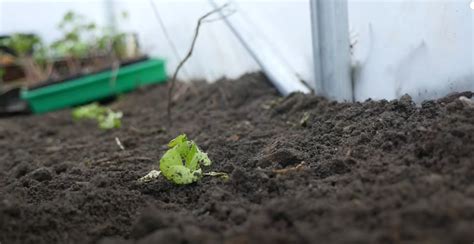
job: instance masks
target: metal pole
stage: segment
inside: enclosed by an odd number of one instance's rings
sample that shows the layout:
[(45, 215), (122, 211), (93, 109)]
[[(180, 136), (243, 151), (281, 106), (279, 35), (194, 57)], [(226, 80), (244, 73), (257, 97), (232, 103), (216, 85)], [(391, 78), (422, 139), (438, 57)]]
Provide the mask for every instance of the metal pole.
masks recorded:
[(315, 79), (313, 86), (316, 94), (340, 101), (353, 101), (353, 90), (351, 78), (350, 48), (349, 39), (348, 14), (348, 9), (347, 0), (310, 0), (312, 28), (313, 48)]

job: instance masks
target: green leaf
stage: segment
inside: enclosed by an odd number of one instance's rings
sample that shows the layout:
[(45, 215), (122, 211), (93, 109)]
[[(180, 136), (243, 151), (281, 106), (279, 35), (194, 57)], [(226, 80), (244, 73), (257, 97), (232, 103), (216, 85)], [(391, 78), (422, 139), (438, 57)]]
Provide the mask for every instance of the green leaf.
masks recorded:
[(169, 148), (172, 148), (187, 141), (187, 136), (184, 134), (182, 134), (178, 136), (174, 139), (169, 142), (168, 145)]
[(88, 51), (89, 47), (86, 43), (78, 42), (71, 47), (70, 52), (73, 56), (74, 57), (82, 57), (86, 56)]
[(120, 128), (121, 126), (121, 119), (123, 115), (122, 112), (114, 112), (108, 108), (107, 113), (105, 116), (99, 116), (97, 120), (98, 120), (99, 126), (102, 129), (107, 129)]
[(194, 142), (187, 139), (186, 135), (182, 134), (171, 141), (168, 145), (170, 148), (163, 156), (160, 161), (160, 169), (164, 177), (173, 183), (181, 185), (196, 182), (202, 178), (202, 171), (201, 166), (210, 166), (211, 162), (206, 153), (202, 152)]
[(6, 46), (12, 49), (16, 52), (17, 55), (22, 56), (28, 56), (35, 51), (35, 47), (36, 48), (43, 43), (42, 42), (41, 39), (34, 35), (15, 33), (8, 38), (3, 39), (0, 43), (0, 45)]
[(66, 22), (70, 22), (74, 20), (76, 16), (75, 12), (74, 12), (70, 10), (70, 11), (67, 12), (63, 17), (63, 21)]
[(77, 108), (73, 110), (72, 115), (75, 120), (86, 119), (92, 119), (97, 121), (99, 128), (103, 129), (107, 129), (120, 128), (121, 126), (121, 119), (123, 116), (122, 112), (115, 112), (108, 108), (100, 106), (98, 103), (94, 103)]
[(79, 107), (73, 110), (72, 115), (75, 120), (86, 119), (96, 119), (100, 116), (106, 113), (106, 108), (102, 107), (97, 103), (93, 103), (91, 104)]
[(86, 29), (89, 30), (95, 30), (97, 26), (96, 25), (95, 23), (91, 22), (90, 23), (86, 25)]

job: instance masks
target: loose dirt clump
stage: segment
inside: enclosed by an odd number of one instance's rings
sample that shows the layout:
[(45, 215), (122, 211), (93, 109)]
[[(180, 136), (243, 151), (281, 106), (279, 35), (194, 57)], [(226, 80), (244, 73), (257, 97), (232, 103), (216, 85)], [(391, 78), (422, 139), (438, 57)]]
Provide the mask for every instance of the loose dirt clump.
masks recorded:
[[(408, 95), (393, 101), (366, 101), (362, 103), (335, 103), (313, 95), (293, 94), (282, 99), (261, 74), (251, 74), (232, 81), (224, 80), (213, 84), (177, 85), (178, 96), (173, 107), (173, 126), (168, 128), (166, 113), (166, 86), (155, 86), (137, 91), (112, 103), (110, 107), (124, 112), (123, 127), (115, 130), (102, 131), (92, 122), (73, 122), (70, 109), (43, 115), (0, 119), (0, 243), (9, 243), (262, 243), (472, 243), (474, 237), (474, 108), (458, 97), (472, 98), (473, 94), (469, 92), (456, 94), (416, 106)], [(181, 133), (185, 133), (210, 155), (213, 165), (209, 170), (230, 173), (229, 181), (208, 176), (194, 185), (176, 186), (162, 178), (147, 184), (139, 184), (137, 179), (149, 172), (166, 149), (166, 143)], [(119, 138), (125, 150), (118, 146), (115, 138)]]

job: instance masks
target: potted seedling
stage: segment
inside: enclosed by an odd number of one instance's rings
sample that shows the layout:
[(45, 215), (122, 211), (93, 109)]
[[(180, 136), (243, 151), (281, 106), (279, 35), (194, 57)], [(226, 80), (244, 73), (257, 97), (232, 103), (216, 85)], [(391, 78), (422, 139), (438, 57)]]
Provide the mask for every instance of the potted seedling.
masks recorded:
[(62, 57), (66, 63), (69, 77), (81, 73), (81, 59), (89, 56), (88, 53), (92, 45), (94, 34), (96, 27), (95, 23), (86, 21), (82, 16), (70, 11), (64, 15), (64, 17), (58, 25), (59, 31), (64, 35), (59, 39), (52, 43), (51, 49), (55, 56)]
[(133, 90), (140, 86), (155, 83), (165, 82), (167, 78), (164, 65), (164, 60), (158, 59), (151, 59), (140, 55), (135, 35), (107, 28), (100, 28), (94, 23), (86, 20), (84, 16), (71, 12), (67, 12), (57, 27), (64, 35), (46, 48), (37, 48), (42, 52), (38, 52), (37, 59), (42, 61), (38, 67), (47, 68), (46, 63), (47, 58), (57, 60), (49, 73), (48, 79), (35, 86), (30, 86), (22, 91), (21, 97), (28, 102), (31, 109), (34, 113), (42, 113), (59, 109), (88, 103)]
[(15, 57), (15, 61), (23, 70), (25, 74), (27, 83), (30, 84), (35, 84), (48, 78), (52, 69), (52, 63), (44, 56), (46, 51), (45, 46), (41, 39), (35, 35), (31, 34), (25, 34), (17, 33), (1, 40), (0, 41), (0, 45), (9, 49)]

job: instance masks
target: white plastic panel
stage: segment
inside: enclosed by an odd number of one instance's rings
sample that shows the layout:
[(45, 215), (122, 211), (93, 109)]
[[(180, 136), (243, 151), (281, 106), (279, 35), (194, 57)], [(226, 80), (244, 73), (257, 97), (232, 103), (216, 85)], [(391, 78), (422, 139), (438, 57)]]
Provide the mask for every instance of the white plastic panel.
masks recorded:
[[(312, 55), (309, 2), (305, 0), (281, 1), (261, 1), (236, 1), (240, 14), (244, 15), (254, 28), (260, 32), (279, 53), (292, 69), (304, 80), (313, 80), (312, 65)], [(199, 39), (195, 48), (195, 53), (185, 66), (180, 78), (185, 79), (206, 79), (212, 81), (224, 76), (235, 78), (245, 73), (261, 69), (222, 20), (202, 25)], [(182, 56), (186, 53), (192, 39), (197, 19), (211, 9), (208, 0), (178, 1), (154, 0), (160, 14), (174, 43)], [(169, 62), (169, 71), (174, 70), (177, 60), (166, 40), (153, 14), (149, 1), (126, 2), (122, 1), (117, 4), (117, 10), (128, 9), (131, 14), (131, 22), (129, 28), (139, 30), (141, 39), (146, 49), (167, 58)]]
[[(353, 61), (356, 76), (355, 93), (357, 100), (364, 100), (370, 97), (377, 99), (391, 99), (408, 93), (418, 100), (443, 96), (451, 91), (474, 90), (474, 11), (469, 7), (471, 0), (348, 0), (351, 36), (356, 36), (357, 43), (353, 51)], [(312, 54), (309, 0), (237, 0), (243, 12), (271, 42), (291, 68), (303, 79), (310, 83), (314, 81)], [(255, 71), (259, 69), (257, 64), (223, 23), (218, 21), (204, 25), (193, 56), (185, 66), (180, 78), (185, 79), (206, 79), (212, 81), (224, 76), (234, 78), (246, 72)], [(60, 35), (53, 29), (65, 10), (73, 9), (89, 16), (100, 24), (106, 23), (104, 0), (0, 0), (0, 34), (12, 31), (35, 31), (43, 35), (46, 40), (52, 40)], [(170, 72), (174, 70), (177, 60), (166, 40), (154, 15), (148, 0), (122, 0), (117, 2), (116, 11), (128, 10), (130, 14), (130, 23), (120, 24), (121, 28), (138, 31), (144, 48), (154, 54), (167, 58)], [(180, 53), (184, 55), (190, 43), (197, 19), (211, 8), (207, 0), (155, 0), (167, 28)]]
[(454, 91), (474, 90), (474, 10), (470, 9), (470, 0), (386, 0), (379, 1), (370, 0), (349, 0), (349, 13), (352, 36), (356, 36), (357, 43), (354, 49), (354, 63), (357, 67), (356, 86), (356, 100), (364, 100), (369, 98), (382, 99), (380, 98), (392, 99), (408, 93), (417, 101), (429, 98), (439, 97)]

